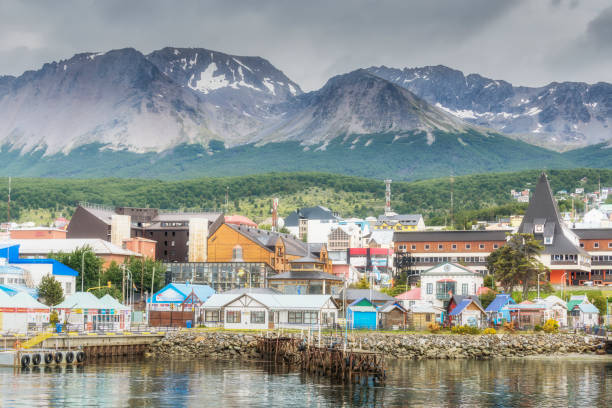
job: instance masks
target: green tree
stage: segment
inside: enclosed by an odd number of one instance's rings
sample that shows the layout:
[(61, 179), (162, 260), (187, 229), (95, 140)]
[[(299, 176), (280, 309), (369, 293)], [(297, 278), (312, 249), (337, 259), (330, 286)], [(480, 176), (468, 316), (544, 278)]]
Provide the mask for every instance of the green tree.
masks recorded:
[(606, 314), (606, 299), (602, 296), (596, 296), (591, 299), (592, 304), (596, 307), (597, 307), (599, 311), (602, 316)]
[(483, 285), (484, 286), (493, 290), (495, 290), (495, 279), (494, 275), (490, 274), (484, 276)]
[(486, 309), (492, 302), (495, 299), (496, 295), (494, 291), (485, 291), (479, 298), (484, 309), (485, 308)]
[(110, 287), (106, 287), (98, 289), (92, 290), (91, 293), (93, 293), (96, 297), (100, 298), (107, 294), (109, 294), (110, 295), (116, 299), (121, 302), (122, 301), (121, 296), (121, 291), (120, 287), (114, 286)]
[[(49, 254), (50, 258), (55, 259), (67, 266), (79, 272), (79, 275), (76, 280), (77, 282), (77, 287), (82, 291), (86, 291), (87, 288), (99, 286), (99, 282), (101, 279), (103, 260), (97, 256), (89, 246), (84, 246), (74, 250), (73, 252), (67, 253), (62, 252)], [(81, 281), (82, 277), (84, 281), (84, 288), (81, 288)]]
[(64, 293), (60, 283), (51, 275), (47, 275), (42, 278), (41, 282), (38, 287), (38, 294), (40, 298), (42, 298), (44, 304), (50, 306), (54, 306), (60, 303), (64, 300)]
[(544, 247), (536, 240), (532, 234), (526, 234), (519, 233), (511, 235), (506, 245), (492, 252), (487, 261), (489, 271), (493, 272), (496, 280), (500, 282), (502, 287), (506, 293), (510, 293), (513, 287), (522, 285), (522, 298), (527, 299), (529, 289), (536, 284), (537, 275), (548, 270), (537, 258)]
[(370, 287), (370, 285), (368, 281), (365, 277), (362, 277), (356, 284), (350, 285), (353, 287), (357, 289), (369, 289)]

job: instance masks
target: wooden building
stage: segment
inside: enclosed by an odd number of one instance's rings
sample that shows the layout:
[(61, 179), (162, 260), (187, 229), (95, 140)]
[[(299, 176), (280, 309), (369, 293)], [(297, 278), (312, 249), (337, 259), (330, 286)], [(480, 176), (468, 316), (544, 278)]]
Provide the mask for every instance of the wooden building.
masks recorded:
[(441, 310), (439, 310), (431, 304), (423, 303), (418, 303), (413, 305), (408, 309), (407, 320), (407, 326), (412, 330), (427, 330), (432, 323), (440, 323), (441, 314)]
[(400, 301), (390, 301), (378, 307), (378, 314), (379, 322), (378, 326), (380, 329), (387, 330), (398, 329), (406, 327), (407, 323), (407, 310), (401, 305)]

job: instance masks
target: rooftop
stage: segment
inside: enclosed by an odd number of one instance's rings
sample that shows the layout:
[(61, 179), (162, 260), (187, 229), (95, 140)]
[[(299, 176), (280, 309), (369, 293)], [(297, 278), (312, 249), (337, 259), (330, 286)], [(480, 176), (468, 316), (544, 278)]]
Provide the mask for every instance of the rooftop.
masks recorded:
[(457, 242), (480, 241), (506, 241), (506, 237), (507, 231), (499, 230), (472, 231), (470, 230), (453, 230), (451, 231), (416, 231), (394, 232), (393, 237), (393, 242), (426, 242), (430, 241), (435, 242), (440, 241)]
[(7, 242), (11, 245), (20, 245), (20, 254), (29, 255), (41, 255), (46, 256), (51, 253), (56, 253), (60, 252), (67, 253), (72, 252), (77, 249), (89, 246), (96, 255), (116, 255), (142, 257), (142, 255), (128, 250), (101, 239), (23, 239), (21, 240), (12, 240)]

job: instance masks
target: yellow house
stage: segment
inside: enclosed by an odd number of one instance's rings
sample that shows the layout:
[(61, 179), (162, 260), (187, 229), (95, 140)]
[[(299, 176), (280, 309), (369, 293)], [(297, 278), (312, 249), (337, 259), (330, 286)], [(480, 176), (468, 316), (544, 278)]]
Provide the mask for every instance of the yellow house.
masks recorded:
[(383, 230), (406, 231), (419, 231), (425, 229), (425, 224), (422, 215), (418, 214), (407, 214), (403, 215), (383, 215), (379, 217), (374, 227), (375, 230)]

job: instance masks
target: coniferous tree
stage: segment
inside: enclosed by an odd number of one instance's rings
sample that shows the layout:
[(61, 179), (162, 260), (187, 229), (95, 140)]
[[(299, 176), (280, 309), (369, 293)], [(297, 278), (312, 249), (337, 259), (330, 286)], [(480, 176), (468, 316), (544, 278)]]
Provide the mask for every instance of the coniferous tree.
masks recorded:
[(49, 306), (54, 306), (60, 303), (64, 300), (64, 293), (60, 283), (51, 275), (47, 275), (42, 278), (41, 282), (38, 287), (38, 294), (41, 299), (43, 303)]

